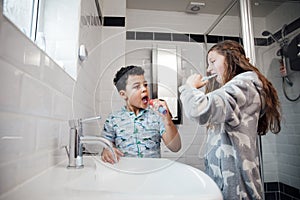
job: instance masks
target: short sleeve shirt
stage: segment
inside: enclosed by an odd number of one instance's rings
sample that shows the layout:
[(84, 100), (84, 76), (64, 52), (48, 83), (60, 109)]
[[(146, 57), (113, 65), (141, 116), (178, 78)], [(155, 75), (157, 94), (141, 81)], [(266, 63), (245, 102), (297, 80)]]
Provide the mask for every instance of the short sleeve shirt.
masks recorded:
[(113, 113), (109, 115), (105, 122), (104, 127), (102, 134), (103, 136), (115, 144), (116, 148), (122, 151), (126, 157), (147, 157), (158, 158), (161, 156), (160, 149), (161, 136), (165, 131), (165, 127), (162, 118), (157, 113), (150, 109), (141, 110), (137, 116), (134, 112), (128, 111), (124, 105), (121, 110)]

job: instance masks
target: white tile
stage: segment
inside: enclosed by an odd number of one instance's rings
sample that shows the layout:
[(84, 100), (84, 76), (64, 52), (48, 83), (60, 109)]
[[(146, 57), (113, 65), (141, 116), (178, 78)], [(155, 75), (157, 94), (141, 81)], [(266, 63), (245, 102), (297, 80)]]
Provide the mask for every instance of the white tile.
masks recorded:
[(200, 146), (201, 145), (193, 145), (189, 146), (189, 147), (185, 153), (187, 156), (198, 156), (199, 158), (200, 150), (204, 150), (205, 149), (201, 149)]
[(186, 164), (193, 165), (198, 165), (202, 163), (203, 163), (203, 159), (201, 159), (197, 156), (190, 156), (185, 158)]
[[(264, 181), (267, 182), (278, 182), (279, 180), (277, 173), (277, 171), (268, 172), (264, 171)], [(280, 182), (282, 182), (281, 180), (283, 179), (280, 179)]]
[[(89, 69), (86, 67), (84, 68), (79, 68), (78, 71), (77, 75), (76, 86), (79, 85), (80, 85), (81, 88), (83, 88), (88, 91), (88, 93), (92, 96), (96, 95), (95, 94), (95, 91), (97, 86), (97, 82), (95, 82), (95, 78), (99, 78), (98, 77), (95, 71), (93, 72), (93, 68)], [(93, 73), (94, 76), (91, 75), (91, 73)], [(92, 72), (88, 72), (91, 70)]]
[(67, 119), (66, 121), (64, 121), (60, 122), (59, 137), (59, 145), (58, 143), (59, 148), (61, 148), (65, 146), (68, 146), (69, 144), (70, 127), (69, 126)]
[(68, 97), (59, 92), (54, 92), (53, 101), (53, 110), (52, 112), (54, 117), (57, 117), (61, 119), (68, 119), (70, 118), (70, 114), (72, 109), (72, 100)]
[(11, 110), (18, 111), (20, 107), (21, 86), (22, 82), (21, 82), (23, 74), (22, 72), (18, 70), (8, 63), (0, 59), (1, 72), (0, 77), (1, 98), (0, 99), (0, 108), (3, 110)]
[(52, 166), (58, 163), (59, 159), (54, 162), (54, 158), (53, 154), (54, 152), (53, 150), (51, 151), (40, 151), (30, 155), (25, 156), (21, 159), (16, 161), (15, 164), (17, 165), (17, 169), (14, 176), (16, 177), (17, 183), (18, 184), (20, 184), (29, 179), (34, 177), (38, 175), (43, 171)]
[(53, 99), (53, 91), (48, 87), (41, 82), (28, 76), (24, 76), (24, 79), (22, 80), (22, 84), (21, 105), (21, 110), (27, 113), (44, 116), (49, 116), (51, 115)]
[[(300, 141), (300, 134), (298, 135), (293, 135), (287, 136), (287, 144), (292, 145), (299, 145)], [(298, 154), (299, 156), (300, 158), (300, 154)]]
[[(39, 76), (39, 72), (38, 65), (39, 67), (38, 59), (40, 55), (40, 51), (35, 45), (35, 44), (13, 25), (8, 20), (2, 20), (1, 16), (1, 20), (0, 29), (1, 29), (0, 34), (1, 47), (0, 52), (1, 57), (13, 65), (29, 73), (38, 77)], [(26, 62), (29, 61), (34, 61), (36, 62)]]
[(15, 113), (0, 112), (0, 162), (1, 164), (9, 162), (14, 160), (19, 159), (25, 155), (29, 155), (34, 153), (36, 141), (36, 119), (32, 117)]
[(102, 1), (103, 5), (103, 15), (106, 16), (126, 16), (126, 2), (122, 0), (104, 0)]
[(81, 105), (89, 108), (92, 109), (94, 108), (94, 97), (92, 93), (91, 93), (85, 88), (80, 84), (75, 83), (72, 96), (72, 100), (74, 100), (81, 104)]
[(47, 118), (43, 119), (42, 118), (37, 120), (37, 139), (36, 150), (40, 151), (41, 150), (47, 150), (49, 151), (53, 149), (57, 149), (59, 146), (59, 141), (60, 125), (57, 120), (51, 120)]
[(72, 94), (75, 82), (74, 81), (70, 76), (53, 61), (50, 59), (46, 57), (45, 58), (43, 64), (44, 65), (43, 70), (43, 72), (42, 81), (54, 89), (61, 92), (66, 95), (70, 97), (72, 96)]
[(3, 193), (7, 192), (15, 187), (17, 183), (17, 179), (16, 175), (17, 169), (17, 165), (14, 163), (9, 163), (11, 164), (1, 165), (0, 166), (1, 175), (0, 182), (1, 186), (0, 189), (0, 194), (5, 194)]

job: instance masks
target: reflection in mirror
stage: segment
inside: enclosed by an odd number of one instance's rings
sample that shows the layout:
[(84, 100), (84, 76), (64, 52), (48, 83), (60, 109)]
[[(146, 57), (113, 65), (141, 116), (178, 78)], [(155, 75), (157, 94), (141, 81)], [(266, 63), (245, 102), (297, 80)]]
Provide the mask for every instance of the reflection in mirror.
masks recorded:
[(54, 1), (50, 0), (3, 0), (3, 14), (22, 32), (29, 38), (43, 51), (50, 57), (72, 77), (76, 80), (77, 68), (77, 58), (78, 34), (80, 18), (79, 14), (80, 0), (71, 1), (67, 0)]
[(181, 115), (180, 108), (178, 100), (178, 83), (180, 83), (178, 73), (178, 71), (181, 67), (180, 53), (180, 49), (175, 47), (158, 46), (153, 48), (152, 53), (152, 75), (153, 85), (152, 89), (153, 95), (152, 93), (153, 98), (163, 99), (167, 102), (170, 112), (171, 112), (174, 123), (179, 124), (181, 121)]

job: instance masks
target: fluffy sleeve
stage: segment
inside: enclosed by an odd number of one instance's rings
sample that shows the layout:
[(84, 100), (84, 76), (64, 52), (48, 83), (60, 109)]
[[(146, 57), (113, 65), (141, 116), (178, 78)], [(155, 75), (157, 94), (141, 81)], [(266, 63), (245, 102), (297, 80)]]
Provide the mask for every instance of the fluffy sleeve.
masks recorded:
[(232, 80), (222, 87), (210, 93), (206, 94), (203, 92), (194, 88), (192, 88), (186, 85), (180, 87), (179, 90), (181, 93), (180, 98), (182, 102), (184, 111), (186, 116), (190, 119), (198, 121), (200, 125), (212, 124), (227, 123), (234, 127), (240, 125), (241, 116), (240, 111), (245, 105), (247, 101), (247, 92), (248, 88), (242, 81), (238, 80)]

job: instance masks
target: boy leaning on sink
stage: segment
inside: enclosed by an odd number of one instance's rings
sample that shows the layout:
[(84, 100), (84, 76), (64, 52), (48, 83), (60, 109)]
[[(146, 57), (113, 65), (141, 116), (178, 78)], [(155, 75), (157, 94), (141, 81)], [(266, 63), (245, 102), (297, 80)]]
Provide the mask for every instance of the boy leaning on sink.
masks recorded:
[[(161, 158), (160, 145), (161, 139), (172, 152), (178, 152), (181, 148), (181, 141), (179, 133), (173, 122), (166, 102), (161, 100), (155, 99), (153, 100), (153, 106), (149, 106), (149, 93), (148, 84), (144, 76), (144, 71), (140, 66), (132, 66), (123, 67), (117, 72), (113, 80), (114, 84), (118, 91), (120, 96), (124, 99), (125, 104), (121, 109), (110, 114), (106, 120), (103, 128), (102, 135), (113, 143), (117, 161), (123, 156), (127, 157), (154, 158)], [(115, 162), (111, 153), (110, 150), (104, 148), (101, 157), (103, 161), (113, 164)], [(164, 114), (159, 113), (157, 109), (161, 107), (166, 108), (168, 112)]]

